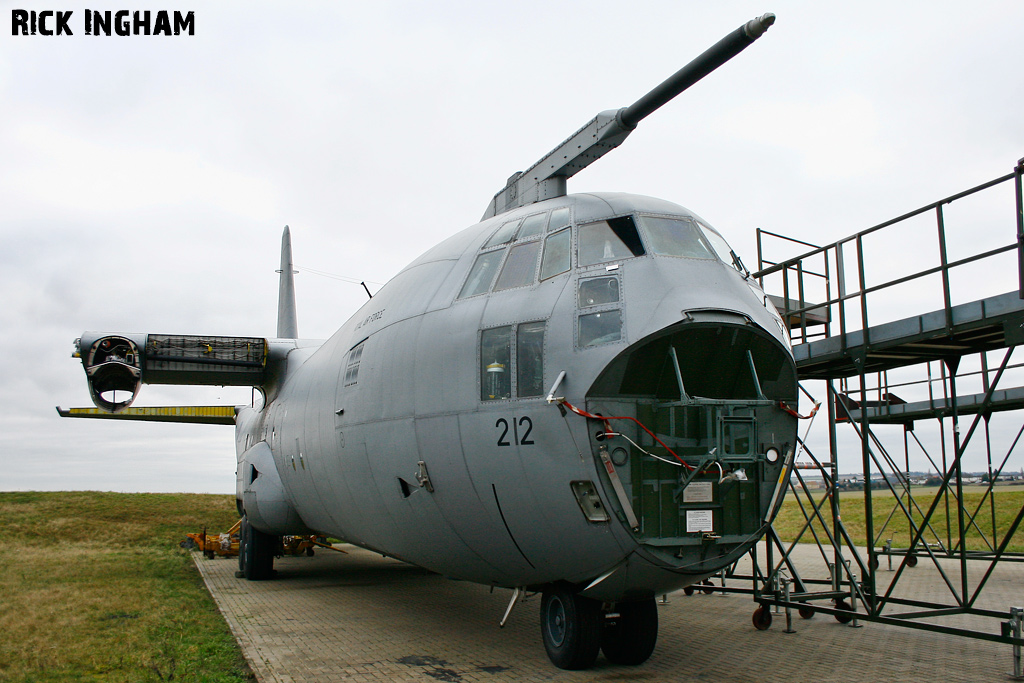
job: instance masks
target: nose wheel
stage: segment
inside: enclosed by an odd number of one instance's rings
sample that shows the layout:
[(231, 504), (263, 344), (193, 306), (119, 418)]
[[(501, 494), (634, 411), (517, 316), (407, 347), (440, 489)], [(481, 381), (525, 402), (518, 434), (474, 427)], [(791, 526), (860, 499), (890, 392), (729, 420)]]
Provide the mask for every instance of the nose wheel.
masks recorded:
[(570, 670), (586, 669), (593, 665), (601, 646), (601, 602), (583, 597), (562, 586), (557, 586), (544, 591), (541, 608), (541, 628), (544, 645), (550, 659), (558, 668)]
[(638, 665), (647, 660), (653, 652), (657, 640), (658, 628), (658, 610), (655, 598), (636, 602), (618, 603), (615, 607), (615, 611), (619, 616), (613, 619), (608, 619), (603, 629), (601, 639), (601, 648), (606, 657), (611, 663), (625, 665)]
[(601, 650), (610, 663), (622, 665), (638, 665), (647, 660), (653, 652), (657, 640), (658, 624), (657, 602), (654, 598), (633, 602), (618, 603), (606, 618), (601, 602), (580, 596), (565, 587), (557, 586), (544, 591), (541, 608), (541, 631), (546, 651), (553, 664), (561, 669), (576, 670), (591, 668)]

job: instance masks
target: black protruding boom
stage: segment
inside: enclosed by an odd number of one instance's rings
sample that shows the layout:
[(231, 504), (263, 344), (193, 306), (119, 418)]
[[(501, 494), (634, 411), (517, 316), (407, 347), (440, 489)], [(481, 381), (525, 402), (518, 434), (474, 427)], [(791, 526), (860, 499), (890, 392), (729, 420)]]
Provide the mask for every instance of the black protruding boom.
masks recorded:
[(640, 121), (736, 55), (762, 35), (775, 22), (775, 14), (767, 13), (748, 22), (729, 34), (630, 106), (621, 109), (602, 112), (526, 171), (512, 176), (505, 188), (495, 195), (483, 216), (482, 220), (528, 204), (566, 195), (566, 180), (622, 143)]
[(754, 19), (729, 34), (627, 108), (620, 110), (620, 121), (626, 127), (631, 129), (650, 114), (738, 54), (768, 30), (775, 20), (775, 14), (767, 13), (762, 16)]

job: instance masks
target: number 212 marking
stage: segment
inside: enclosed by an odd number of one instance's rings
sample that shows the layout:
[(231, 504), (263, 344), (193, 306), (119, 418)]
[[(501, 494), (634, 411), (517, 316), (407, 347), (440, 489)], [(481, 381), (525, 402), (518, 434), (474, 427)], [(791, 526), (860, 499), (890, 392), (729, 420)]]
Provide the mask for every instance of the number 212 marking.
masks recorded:
[[(515, 417), (511, 418), (511, 428), (514, 442), (518, 445), (526, 446), (536, 444), (533, 440), (529, 438), (533, 428), (532, 419), (525, 416), (517, 419)], [(510, 427), (510, 421), (504, 418), (499, 418), (495, 424), (495, 428), (503, 428), (497, 442), (497, 446), (510, 446), (513, 444), (507, 440)], [(526, 430), (520, 439), (518, 434), (518, 427), (526, 426)]]

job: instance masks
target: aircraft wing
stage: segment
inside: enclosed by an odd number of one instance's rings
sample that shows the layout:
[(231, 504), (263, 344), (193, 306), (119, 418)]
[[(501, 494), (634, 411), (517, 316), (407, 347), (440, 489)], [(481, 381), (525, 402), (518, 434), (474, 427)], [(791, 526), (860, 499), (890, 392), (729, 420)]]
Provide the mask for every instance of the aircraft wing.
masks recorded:
[(197, 424), (209, 424), (234, 425), (237, 412), (236, 406), (165, 406), (161, 407), (127, 407), (116, 413), (112, 413), (95, 407), (65, 409), (57, 406), (57, 411), (61, 417), (102, 419), (109, 419)]

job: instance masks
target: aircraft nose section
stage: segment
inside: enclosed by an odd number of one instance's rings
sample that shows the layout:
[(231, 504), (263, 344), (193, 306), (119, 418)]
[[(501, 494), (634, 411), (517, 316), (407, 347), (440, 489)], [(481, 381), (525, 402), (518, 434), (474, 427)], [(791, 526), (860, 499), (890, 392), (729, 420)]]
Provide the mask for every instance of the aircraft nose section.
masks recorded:
[(791, 353), (781, 342), (743, 316), (723, 311), (696, 313), (628, 347), (605, 368), (587, 394), (587, 412), (609, 417), (604, 430), (591, 433), (593, 453), (605, 466), (598, 468), (609, 500), (621, 519), (635, 519), (632, 532), (640, 555), (655, 565), (688, 575), (712, 573), (734, 560), (759, 538), (781, 501), (785, 467), (789, 469), (796, 444), (797, 378)]

